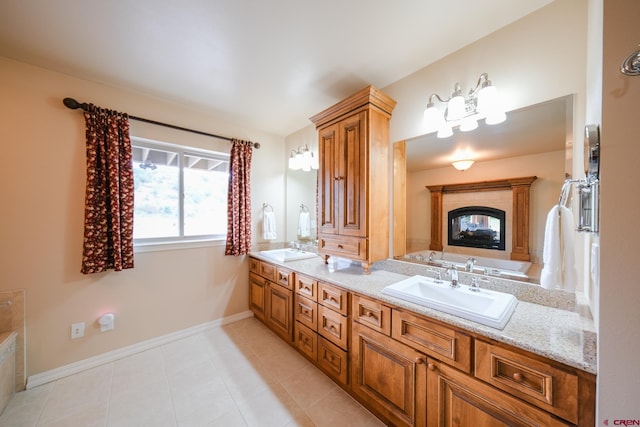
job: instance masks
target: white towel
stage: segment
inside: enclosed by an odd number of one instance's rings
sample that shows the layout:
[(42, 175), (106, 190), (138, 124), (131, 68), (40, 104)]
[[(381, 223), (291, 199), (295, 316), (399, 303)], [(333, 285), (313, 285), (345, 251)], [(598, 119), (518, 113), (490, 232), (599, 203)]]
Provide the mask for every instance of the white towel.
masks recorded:
[(299, 220), (297, 233), (299, 237), (310, 237), (311, 233), (311, 225), (309, 212), (301, 212), (299, 216)]
[(263, 214), (263, 238), (266, 240), (272, 240), (277, 238), (276, 233), (276, 225), (274, 212), (271, 211), (269, 212), (264, 211)]
[(569, 292), (574, 292), (576, 284), (576, 277), (574, 255), (574, 246), (573, 242), (574, 234), (574, 222), (572, 213), (567, 207), (555, 205), (548, 213), (545, 230), (543, 257), (544, 266), (541, 273), (540, 283), (543, 288), (548, 289), (562, 289)]

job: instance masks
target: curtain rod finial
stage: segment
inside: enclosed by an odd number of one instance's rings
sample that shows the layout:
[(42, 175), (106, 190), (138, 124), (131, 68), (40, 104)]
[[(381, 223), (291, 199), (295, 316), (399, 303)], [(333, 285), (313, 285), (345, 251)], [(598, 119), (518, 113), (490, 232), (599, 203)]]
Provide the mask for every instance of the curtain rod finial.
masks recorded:
[(84, 105), (75, 100), (75, 99), (66, 97), (68, 98), (63, 98), (63, 104), (68, 108), (73, 109), (84, 108)]

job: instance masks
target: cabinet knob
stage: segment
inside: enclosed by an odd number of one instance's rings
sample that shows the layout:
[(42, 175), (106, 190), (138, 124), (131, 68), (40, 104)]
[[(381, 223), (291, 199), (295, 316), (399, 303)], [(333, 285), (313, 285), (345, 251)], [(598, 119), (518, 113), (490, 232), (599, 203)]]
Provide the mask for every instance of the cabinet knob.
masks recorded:
[(521, 373), (517, 372), (516, 371), (513, 375), (513, 378), (516, 382), (521, 383), (524, 381), (524, 377)]
[(437, 370), (436, 369), (436, 366), (432, 363), (428, 363), (427, 366), (428, 370), (433, 371)]
[(416, 357), (415, 362), (415, 363), (419, 365), (424, 363), (424, 359), (423, 358), (419, 356), (420, 357)]

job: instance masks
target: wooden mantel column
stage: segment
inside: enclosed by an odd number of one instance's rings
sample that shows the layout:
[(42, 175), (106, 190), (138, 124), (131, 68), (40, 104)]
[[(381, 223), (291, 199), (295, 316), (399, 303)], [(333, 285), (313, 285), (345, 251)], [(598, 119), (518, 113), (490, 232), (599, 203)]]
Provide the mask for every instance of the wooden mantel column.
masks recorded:
[(444, 186), (440, 185), (441, 186), (427, 186), (431, 194), (431, 237), (429, 250), (442, 251), (443, 247), (442, 231), (443, 221), (443, 190)]
[(439, 251), (443, 250), (443, 238), (442, 234), (443, 224), (443, 193), (479, 192), (484, 191), (494, 191), (511, 189), (513, 196), (512, 245), (511, 260), (530, 261), (531, 257), (529, 252), (530, 192), (531, 184), (537, 179), (536, 175), (526, 177), (466, 183), (429, 186), (425, 186), (431, 192), (431, 241), (429, 249)]

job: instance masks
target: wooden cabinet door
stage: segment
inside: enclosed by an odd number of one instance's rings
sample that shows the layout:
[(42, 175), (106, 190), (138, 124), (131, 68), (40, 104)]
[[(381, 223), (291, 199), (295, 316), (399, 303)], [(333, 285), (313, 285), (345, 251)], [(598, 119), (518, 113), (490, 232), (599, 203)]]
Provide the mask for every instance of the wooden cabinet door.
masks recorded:
[(293, 324), (292, 315), (293, 310), (292, 293), (291, 291), (283, 287), (273, 283), (269, 283), (266, 288), (266, 296), (265, 301), (266, 305), (265, 316), (265, 321), (269, 327), (286, 341), (292, 343)]
[(338, 234), (338, 228), (336, 220), (338, 214), (336, 202), (337, 197), (336, 193), (339, 183), (337, 178), (340, 172), (337, 170), (336, 157), (335, 155), (338, 135), (338, 125), (333, 125), (320, 130), (319, 135), (319, 159), (318, 182), (318, 234)]
[(356, 323), (352, 323), (351, 363), (352, 392), (368, 405), (370, 409), (384, 418), (394, 426), (426, 426), (426, 357), (420, 353), (390, 338)]
[(265, 294), (268, 281), (254, 273), (249, 273), (249, 284), (250, 308), (253, 312), (255, 316), (261, 320), (265, 320)]
[(337, 191), (338, 223), (339, 234), (346, 236), (367, 237), (366, 223), (367, 208), (366, 203), (367, 180), (366, 157), (367, 152), (366, 135), (366, 128), (367, 112), (363, 111), (347, 118), (339, 123), (339, 132), (335, 160), (338, 165), (338, 173), (337, 177), (338, 185)]
[(564, 423), (547, 413), (498, 390), (444, 364), (432, 359), (428, 359), (427, 368), (427, 421), (429, 427), (518, 427), (541, 426), (550, 427), (571, 425)]

